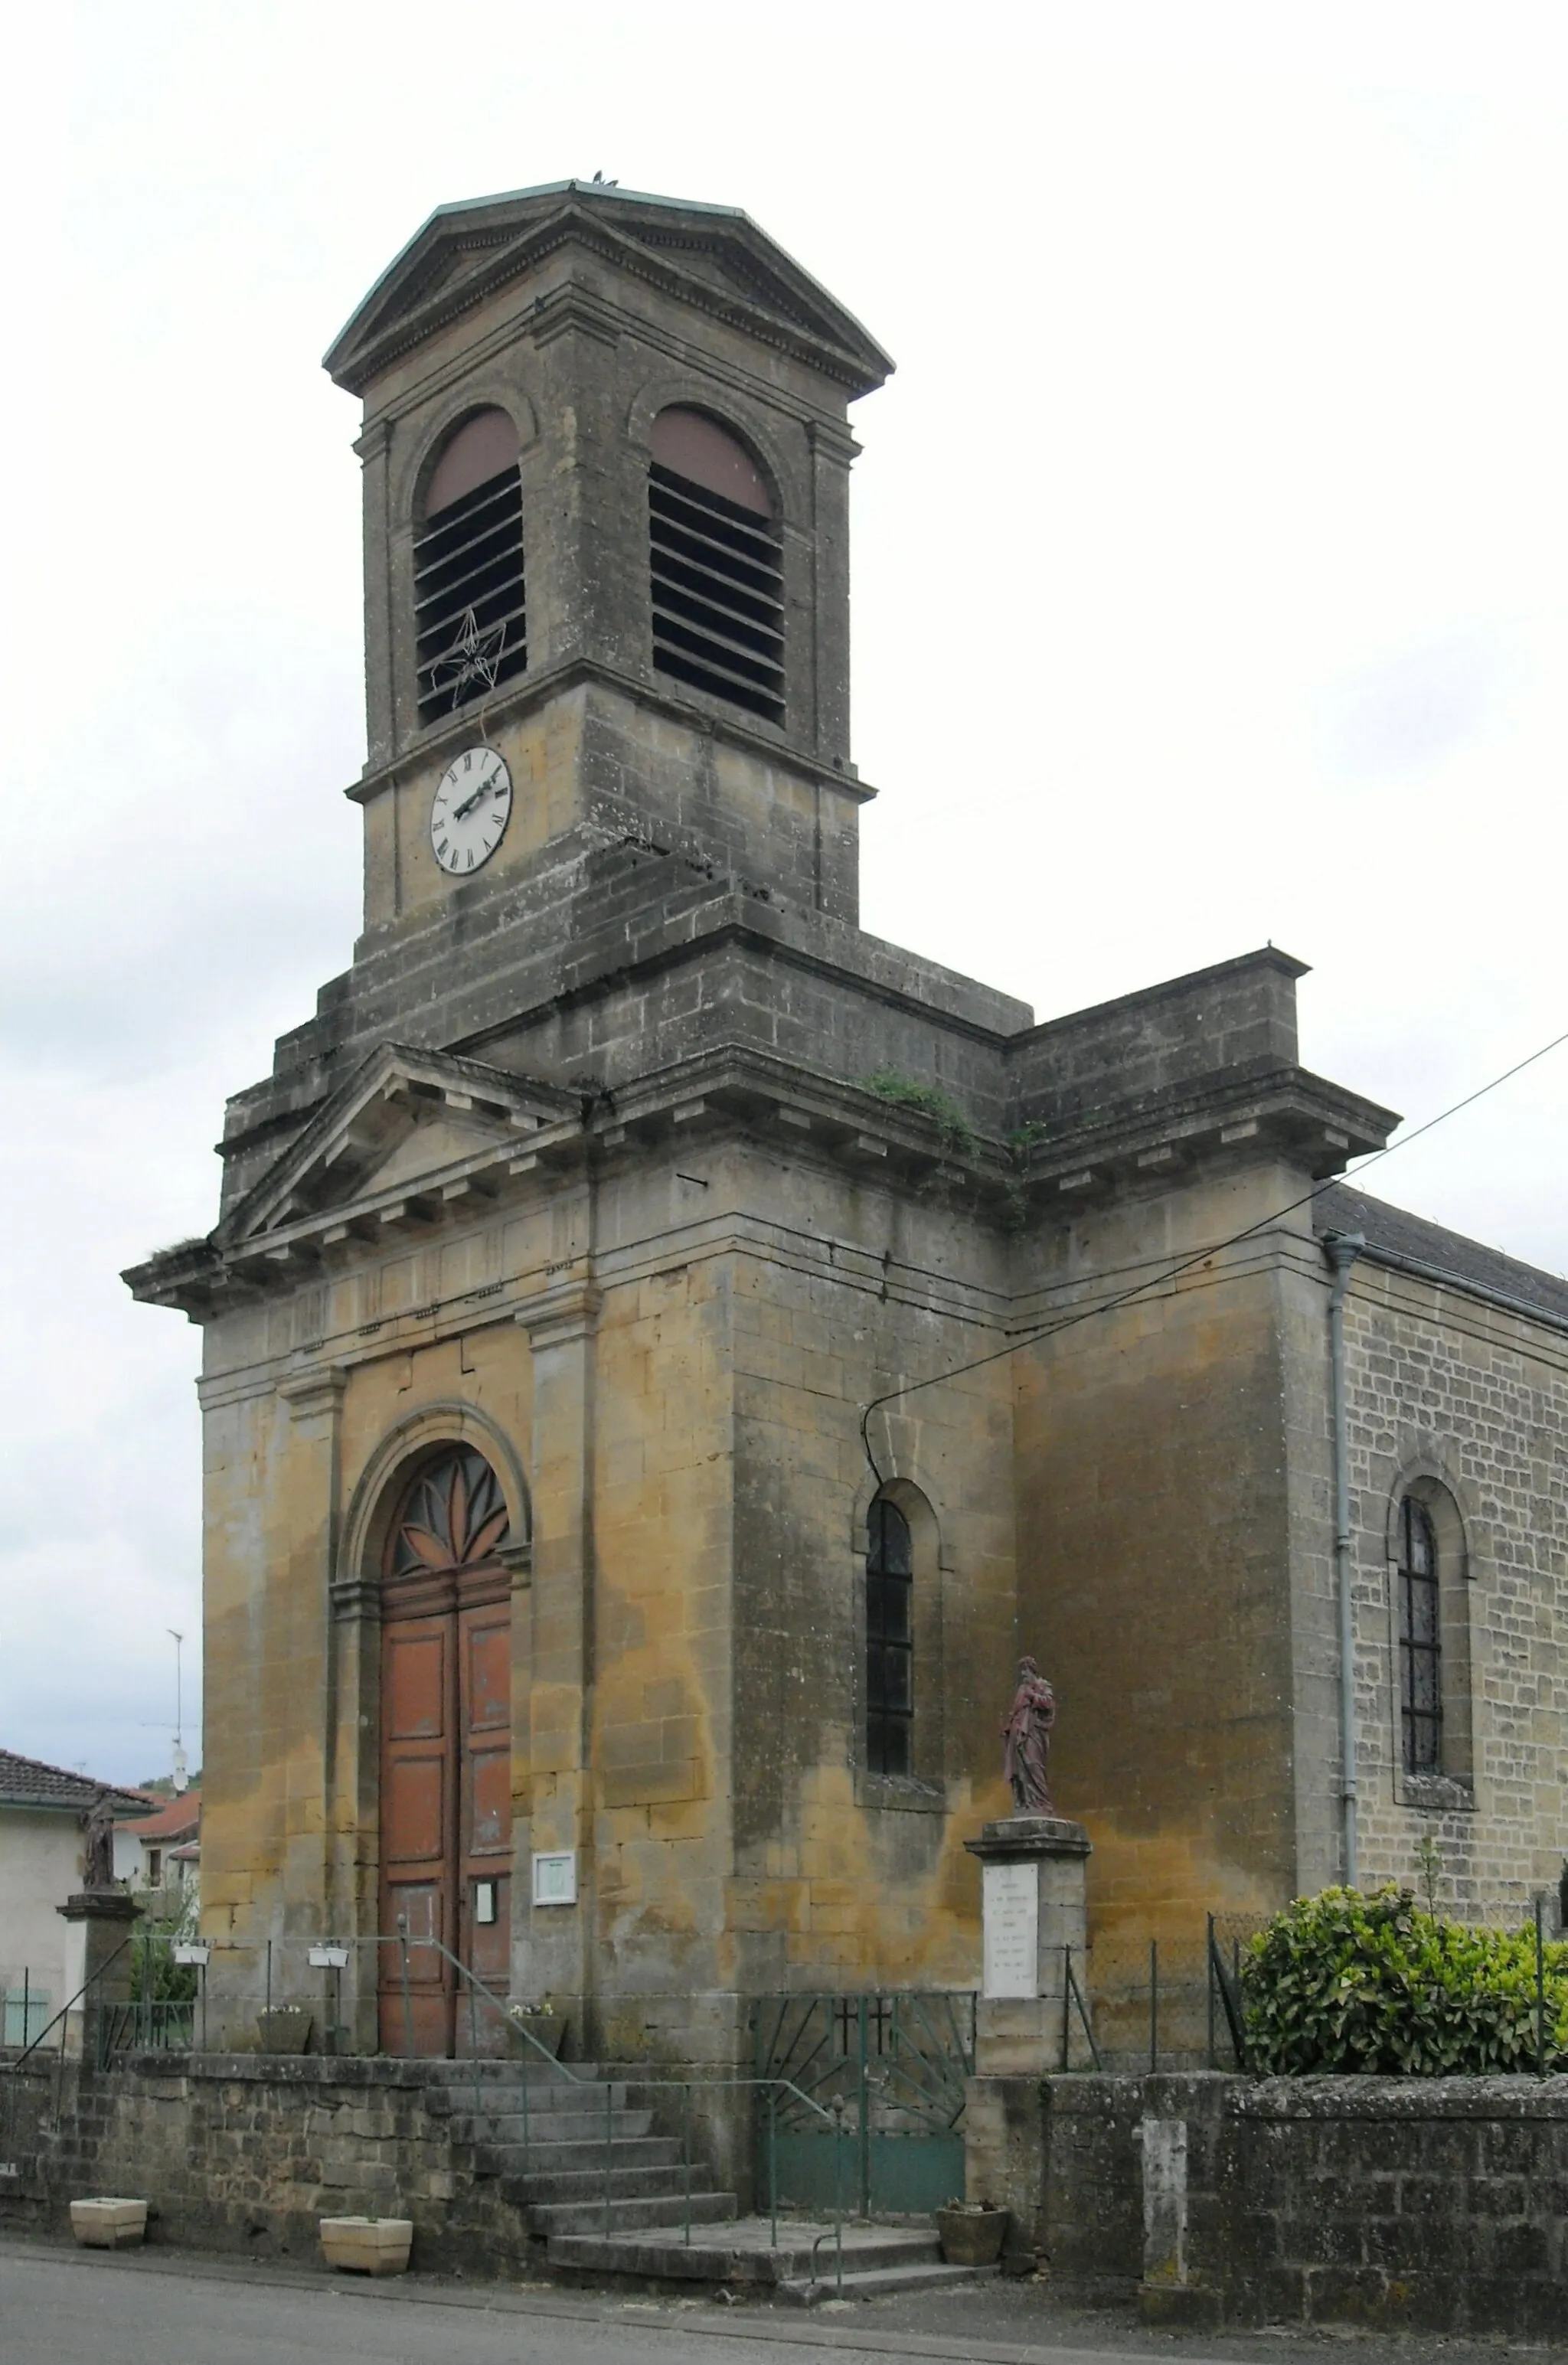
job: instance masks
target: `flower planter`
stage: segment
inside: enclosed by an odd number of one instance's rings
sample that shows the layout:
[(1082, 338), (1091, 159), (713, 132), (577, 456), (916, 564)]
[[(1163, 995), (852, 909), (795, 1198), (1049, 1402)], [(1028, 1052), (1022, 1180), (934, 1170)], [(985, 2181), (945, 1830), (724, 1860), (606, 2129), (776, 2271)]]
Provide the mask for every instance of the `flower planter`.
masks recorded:
[(70, 2210), (73, 2235), (80, 2246), (116, 2248), (141, 2244), (145, 2238), (149, 2204), (145, 2199), (90, 2197), (72, 2201)]
[(1007, 2210), (989, 2205), (956, 2204), (935, 2212), (942, 2256), (946, 2263), (969, 2266), (993, 2266), (1000, 2259), (1009, 2220)]
[[(562, 2015), (542, 2012), (514, 2012), (510, 2015), (513, 2028), (525, 2032), (554, 2058), (559, 2058), (566, 2029), (566, 2021)], [(533, 2046), (522, 2040), (513, 2047), (516, 2058), (538, 2057)]]
[(405, 2272), (409, 2266), (413, 2227), (412, 2221), (405, 2218), (370, 2218), (360, 2215), (319, 2219), (319, 2233), (326, 2265), (337, 2270), (385, 2276)]
[(266, 2053), (275, 2055), (302, 2055), (308, 2051), (313, 2026), (313, 2014), (304, 2007), (284, 2006), (263, 2011), (257, 2017), (260, 2048)]

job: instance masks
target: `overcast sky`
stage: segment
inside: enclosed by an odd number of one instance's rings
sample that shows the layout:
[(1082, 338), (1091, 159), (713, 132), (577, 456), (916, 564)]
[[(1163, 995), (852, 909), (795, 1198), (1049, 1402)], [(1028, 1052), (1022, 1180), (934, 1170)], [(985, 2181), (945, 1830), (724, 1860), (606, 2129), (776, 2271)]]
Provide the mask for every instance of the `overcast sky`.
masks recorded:
[[(855, 753), (881, 796), (864, 819), (865, 924), (1059, 1014), (1273, 940), (1315, 965), (1300, 993), (1305, 1062), (1419, 1121), (1566, 1026), (1562, 812), (1568, 744), (1568, 348), (1560, 322), (1568, 164), (1560, 5), (1037, 0), (1026, 6), (516, 6), (90, 0), (8, 34), (9, 341), (4, 662), (7, 860), (0, 868), (0, 1057), (6, 1065), (4, 1470), (0, 1472), (0, 1744), (121, 1779), (165, 1766), (174, 1709), (173, 1627), (186, 1631), (186, 1737), (196, 1757), (199, 1519), (196, 1329), (127, 1298), (119, 1268), (214, 1221), (220, 1112), (348, 958), (357, 925), (359, 813), (341, 796), (363, 762), (355, 406), (320, 374), (319, 355), (374, 278), (437, 203), (577, 174), (745, 207), (891, 349), (899, 375), (857, 411)], [(1568, 1052), (1368, 1175), (1368, 1187), (1557, 1272), (1568, 1264)]]

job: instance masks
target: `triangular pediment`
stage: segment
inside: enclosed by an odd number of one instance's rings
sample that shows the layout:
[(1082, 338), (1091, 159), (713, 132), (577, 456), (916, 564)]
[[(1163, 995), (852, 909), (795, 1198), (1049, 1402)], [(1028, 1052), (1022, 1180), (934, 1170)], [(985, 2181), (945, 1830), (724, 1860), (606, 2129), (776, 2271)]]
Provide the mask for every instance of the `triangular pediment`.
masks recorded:
[(892, 362), (856, 319), (742, 211), (618, 190), (606, 185), (573, 181), (437, 209), (372, 288), (330, 349), (324, 364), (338, 384), (362, 393), (393, 360), (502, 288), (526, 279), (565, 243), (575, 241), (711, 310), (718, 310), (775, 342), (791, 342), (857, 393), (869, 392), (890, 374)]
[(571, 1093), (455, 1055), (384, 1043), (366, 1059), (231, 1212), (220, 1233), (229, 1248), (289, 1230), (306, 1220), (374, 1203), (390, 1194), (435, 1187), (473, 1162), (576, 1114), (578, 1103)]

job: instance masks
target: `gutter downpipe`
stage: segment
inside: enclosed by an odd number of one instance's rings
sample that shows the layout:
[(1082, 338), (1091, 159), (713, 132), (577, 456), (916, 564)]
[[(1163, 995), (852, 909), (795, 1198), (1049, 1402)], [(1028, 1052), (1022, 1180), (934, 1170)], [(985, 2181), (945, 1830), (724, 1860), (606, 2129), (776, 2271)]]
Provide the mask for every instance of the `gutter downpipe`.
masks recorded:
[(1322, 1245), (1333, 1274), (1328, 1308), (1331, 1379), (1331, 1413), (1334, 1492), (1334, 1547), (1338, 1631), (1343, 1886), (1350, 1889), (1358, 1887), (1357, 1805), (1357, 1740), (1348, 1431), (1346, 1395), (1344, 1308), (1351, 1268), (1367, 1246), (1362, 1234), (1325, 1234)]

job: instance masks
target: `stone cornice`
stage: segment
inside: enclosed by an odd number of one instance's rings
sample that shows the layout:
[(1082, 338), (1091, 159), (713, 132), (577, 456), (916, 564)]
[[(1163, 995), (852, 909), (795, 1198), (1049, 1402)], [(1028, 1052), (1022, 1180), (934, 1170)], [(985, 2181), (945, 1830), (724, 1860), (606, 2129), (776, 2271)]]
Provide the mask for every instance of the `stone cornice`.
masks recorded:
[(296, 1422), (324, 1414), (335, 1415), (340, 1409), (347, 1388), (348, 1373), (342, 1367), (331, 1366), (307, 1371), (278, 1382), (277, 1394), (286, 1404)]
[(586, 1272), (547, 1283), (543, 1289), (514, 1309), (514, 1321), (527, 1332), (531, 1349), (536, 1353), (586, 1339), (594, 1330), (602, 1302), (602, 1292)]
[[(1237, 1077), (1227, 1072), (1163, 1099), (1024, 1145), (974, 1133), (961, 1138), (918, 1105), (887, 1099), (863, 1085), (805, 1070), (770, 1054), (722, 1047), (673, 1064), (632, 1088), (517, 1139), (504, 1138), (420, 1177), (303, 1214), (259, 1233), (195, 1243), (127, 1276), (137, 1295), (208, 1317), (226, 1302), (293, 1292), (301, 1281), (378, 1259), (394, 1236), (437, 1239), (444, 1224), (465, 1220), (514, 1194), (551, 1187), (552, 1177), (667, 1151), (672, 1144), (741, 1132), (902, 1193), (937, 1185), (1007, 1232), (1057, 1220), (1088, 1200), (1176, 1182), (1201, 1166), (1280, 1160), (1308, 1172), (1330, 1172), (1374, 1143), (1357, 1113), (1367, 1106), (1294, 1068)], [(588, 1318), (587, 1282), (577, 1273), (520, 1307), (509, 1296), (483, 1319), (514, 1316), (530, 1328)]]
[[(590, 657), (577, 656), (538, 673), (526, 673), (485, 703), (487, 729), (493, 730), (529, 712), (549, 700), (583, 684), (599, 686), (692, 729), (700, 737), (722, 741), (818, 785), (827, 786), (857, 805), (872, 801), (879, 792), (852, 771), (823, 761), (779, 734), (776, 736), (754, 728), (729, 713), (717, 700), (703, 703), (697, 695), (684, 696), (651, 678), (645, 679)], [(475, 715), (470, 710), (425, 727), (384, 762), (369, 768), (342, 792), (349, 801), (365, 805), (410, 777), (424, 776), (474, 739)]]
[(490, 1130), (491, 1141), (459, 1171), (487, 1169), (498, 1148), (510, 1153), (521, 1137), (552, 1128), (577, 1113), (578, 1096), (549, 1084), (454, 1053), (434, 1051), (386, 1042), (371, 1050), (342, 1085), (320, 1104), (276, 1165), (230, 1210), (214, 1237), (228, 1249), (256, 1234), (288, 1229), (288, 1218), (320, 1188), (343, 1180), (352, 1187), (332, 1192), (331, 1207), (351, 1204), (361, 1213), (378, 1215), (399, 1199), (397, 1188), (364, 1198), (352, 1188), (356, 1149), (367, 1154), (376, 1146), (373, 1119), (391, 1104), (440, 1107), (481, 1119)]
[[(684, 208), (676, 201), (618, 199), (614, 210), (570, 185), (499, 201), (487, 221), (480, 209), (445, 209), (433, 215), (372, 289), (325, 356), (324, 365), (339, 385), (362, 396), (395, 362), (570, 245), (809, 365), (857, 395), (870, 391), (890, 375), (893, 364), (854, 319), (743, 215)], [(676, 257), (682, 243), (721, 256), (754, 293), (721, 287), (681, 266)], [(488, 259), (426, 293), (444, 254), (487, 251)]]

